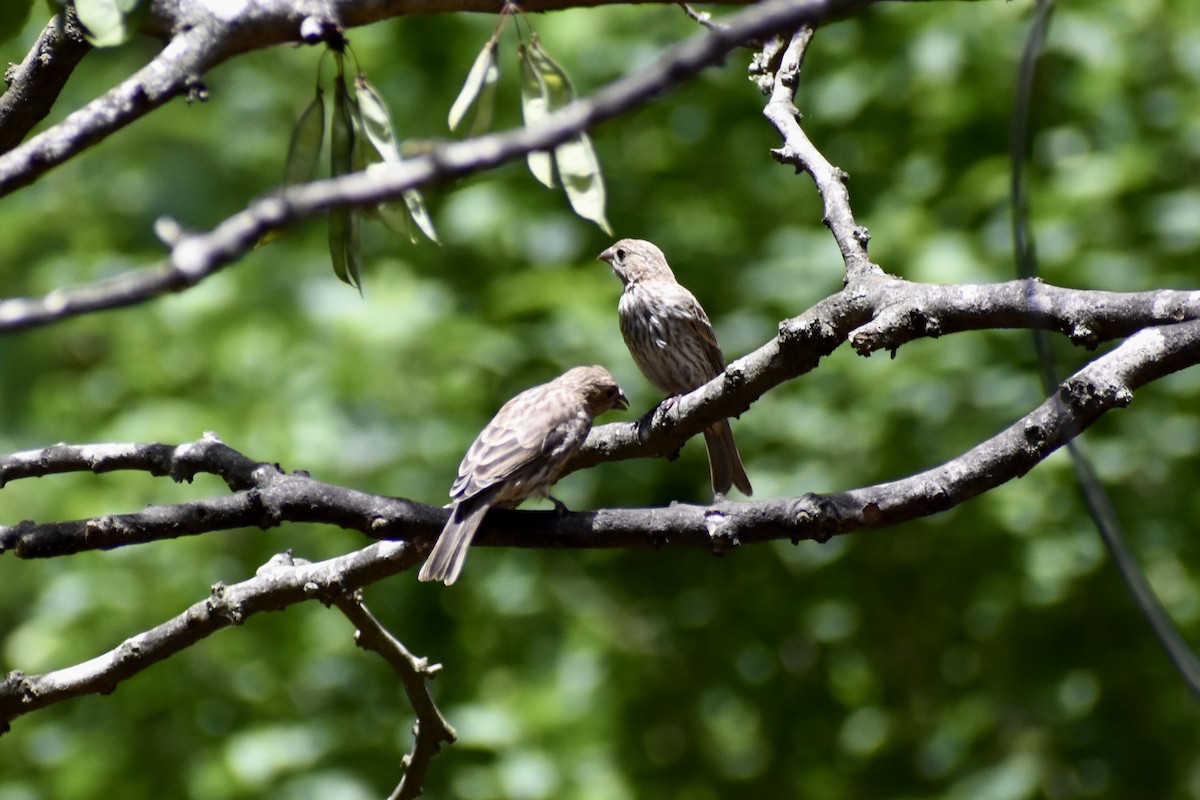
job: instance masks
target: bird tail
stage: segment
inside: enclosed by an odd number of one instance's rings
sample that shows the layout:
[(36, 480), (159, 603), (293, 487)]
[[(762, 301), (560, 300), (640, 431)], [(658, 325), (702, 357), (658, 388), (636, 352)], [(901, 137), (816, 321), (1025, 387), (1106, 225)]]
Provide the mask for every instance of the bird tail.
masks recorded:
[(489, 503), (459, 503), (455, 507), (428, 557), (418, 575), (419, 581), (442, 581), (447, 585), (453, 584), (461, 572), (470, 545), (489, 507)]
[(703, 431), (707, 449), (713, 492), (719, 495), (726, 494), (735, 485), (742, 493), (748, 496), (752, 495), (752, 488), (739, 454), (728, 420), (722, 420), (708, 427)]

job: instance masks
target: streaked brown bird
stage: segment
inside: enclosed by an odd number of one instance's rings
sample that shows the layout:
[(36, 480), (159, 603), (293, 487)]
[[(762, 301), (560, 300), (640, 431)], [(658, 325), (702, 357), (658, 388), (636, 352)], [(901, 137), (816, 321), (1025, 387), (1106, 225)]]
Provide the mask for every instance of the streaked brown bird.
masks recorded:
[(628, 401), (611, 374), (601, 366), (575, 367), (547, 383), (527, 389), (505, 403), (472, 444), (461, 463), (450, 493), (455, 507), (418, 576), (421, 581), (441, 580), (449, 586), (459, 577), (472, 540), (489, 508), (514, 508), (531, 495), (545, 497), (568, 459), (581, 447), (591, 429), (594, 418), (611, 409), (628, 409)]
[[(672, 398), (698, 388), (723, 372), (725, 362), (708, 316), (693, 294), (677, 281), (662, 251), (649, 241), (623, 238), (597, 257), (608, 263), (625, 287), (618, 306), (620, 329), (632, 357), (651, 384)], [(726, 418), (704, 428), (713, 492), (724, 496), (734, 485), (747, 496), (752, 495), (752, 488), (741, 460), (729, 422)]]

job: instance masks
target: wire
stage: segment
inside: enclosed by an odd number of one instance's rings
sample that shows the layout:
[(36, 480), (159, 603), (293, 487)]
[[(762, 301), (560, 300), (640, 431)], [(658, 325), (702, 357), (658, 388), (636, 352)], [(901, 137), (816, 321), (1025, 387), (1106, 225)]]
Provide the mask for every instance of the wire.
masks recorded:
[[(1076, 438), (1072, 437), (1067, 444), (1077, 482), (1087, 509), (1135, 603), (1193, 694), (1200, 698), (1200, 660), (1182, 636), (1150, 585), (1130, 546), (1108, 494), (1098, 478), (1087, 454)], [(1038, 0), (1019, 68), (1011, 137), (1011, 188), (1014, 254), (1018, 273), (1022, 278), (1031, 279), (1037, 277), (1037, 255), (1030, 223), (1029, 203), (1024, 184), (1025, 163), (1030, 141), (1030, 113), (1037, 62), (1043, 49), (1055, 0)], [(1034, 328), (1032, 332), (1042, 385), (1047, 396), (1057, 391), (1059, 371), (1045, 329)]]

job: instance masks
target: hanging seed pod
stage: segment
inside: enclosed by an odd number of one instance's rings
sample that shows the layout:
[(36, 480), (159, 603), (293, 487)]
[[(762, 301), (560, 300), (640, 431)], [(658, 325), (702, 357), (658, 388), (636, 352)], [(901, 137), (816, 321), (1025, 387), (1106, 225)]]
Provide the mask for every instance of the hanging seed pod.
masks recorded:
[[(555, 147), (551, 157), (572, 208), (580, 217), (594, 222), (607, 233), (612, 234), (606, 215), (606, 194), (600, 165), (590, 138), (585, 132)], [(543, 115), (563, 107), (575, 99), (575, 93), (569, 77), (563, 68), (548, 55), (534, 35), (528, 48), (522, 48), (522, 69), (530, 73), (531, 77), (522, 79), (522, 96), (524, 102), (526, 81), (529, 80), (531, 98), (534, 79), (540, 89)], [(553, 186), (552, 181), (543, 180), (530, 161), (530, 169), (547, 186)], [(537, 169), (546, 170), (548, 165), (540, 161)], [(537, 154), (546, 157), (545, 161), (550, 160), (550, 154)]]
[[(358, 215), (355, 210), (347, 207), (330, 208), (328, 223), (328, 240), (333, 269), (339, 279), (362, 291), (361, 278), (361, 266), (360, 225)], [(354, 106), (345, 86), (340, 53), (338, 59), (338, 75), (334, 85), (333, 117), (331, 127), (331, 173), (335, 178), (350, 173), (353, 169), (355, 142)]]
[[(528, 48), (522, 43), (518, 49), (522, 114), (525, 127), (531, 127), (546, 117), (549, 112), (549, 95), (540, 75), (531, 62)], [(555, 188), (552, 155), (546, 151), (538, 151), (527, 154), (527, 165), (536, 179), (548, 188)]]
[[(399, 164), (402, 160), (389, 109), (379, 92), (360, 74), (355, 81), (355, 94), (359, 116), (359, 127), (365, 134), (366, 142), (384, 164)], [(436, 230), (426, 209), (423, 196), (419, 190), (411, 189), (403, 193), (403, 206), (393, 202), (380, 203), (377, 209), (381, 218), (389, 228), (405, 235), (415, 243), (416, 239), (408, 220), (400, 221), (400, 216), (405, 213), (430, 240), (438, 242)]]
[(455, 130), (471, 109), (475, 108), (475, 115), (472, 122), (471, 133), (481, 132), (490, 126), (499, 74), (496, 39), (488, 41), (477, 57), (469, 73), (459, 94), (452, 105), (448, 117), (448, 125), (451, 130)]
[(289, 185), (310, 181), (315, 173), (324, 139), (325, 123), (325, 107), (323, 90), (318, 85), (314, 98), (302, 112), (298, 118), (293, 128), (284, 169), (284, 183)]

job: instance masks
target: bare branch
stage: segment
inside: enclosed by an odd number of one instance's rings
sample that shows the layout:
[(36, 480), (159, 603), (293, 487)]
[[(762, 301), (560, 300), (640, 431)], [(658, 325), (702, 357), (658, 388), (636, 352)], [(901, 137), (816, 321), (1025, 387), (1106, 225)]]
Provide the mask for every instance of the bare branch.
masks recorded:
[(7, 89), (0, 97), (0, 153), (7, 152), (17, 145), (36, 124), (46, 117), (77, 64), (91, 49), (78, 22), (73, 6), (68, 6), (65, 12), (48, 23), (22, 63), (9, 69), (5, 77)]
[[(394, 525), (403, 525), (404, 532), (419, 531), (418, 540), (434, 538), (446, 521), (446, 510), (400, 499), (386, 498), (317, 481), (303, 473), (285, 474), (277, 465), (255, 462), (225, 446), (213, 447), (206, 440), (176, 448), (162, 444), (57, 446), (44, 451), (18, 454), (0, 460), (0, 476), (29, 463), (48, 462), (41, 454), (74, 450), (81, 454), (99, 450), (128, 451), (150, 454), (170, 450), (186, 454), (187, 468), (192, 472), (229, 473), (228, 461), (239, 465), (230, 484), (234, 494), (173, 505), (151, 506), (139, 512), (106, 515), (89, 519), (39, 524), (29, 520), (0, 528), (0, 552), (11, 551), (21, 558), (44, 558), (240, 528), (269, 529), (287, 521), (322, 522), (380, 537)], [(116, 459), (99, 462), (104, 471), (131, 469), (166, 475), (158, 459), (129, 459), (122, 466)], [(61, 473), (89, 468), (82, 459), (59, 459)]]
[(907, 282), (890, 275), (862, 278), (848, 288), (820, 302), (801, 315), (781, 322), (778, 336), (755, 351), (728, 364), (724, 373), (667, 408), (655, 409), (651, 426), (611, 423), (593, 429), (583, 450), (567, 465), (567, 473), (604, 461), (640, 457), (673, 456), (688, 439), (716, 420), (745, 413), (756, 400), (781, 383), (812, 371), (821, 359), (847, 340), (863, 356), (882, 349), (890, 351), (911, 340), (956, 332), (997, 328), (1041, 328), (1061, 332), (1087, 347), (1151, 326), (1200, 319), (1200, 291), (1184, 292), (1167, 290), (1129, 294), (1066, 289), (1024, 279), (993, 285), (948, 286)]
[(769, 101), (763, 113), (784, 138), (784, 146), (770, 152), (781, 163), (794, 165), (799, 173), (802, 169), (813, 178), (824, 205), (824, 222), (833, 234), (846, 264), (848, 281), (882, 272), (879, 267), (870, 262), (867, 252), (869, 234), (865, 228), (856, 224), (850, 206), (849, 195), (845, 185), (846, 173), (828, 162), (807, 137), (800, 125), (801, 114), (794, 104), (803, 59), (814, 32), (810, 26), (797, 30), (782, 55), (773, 82)]
[[(435, 145), (429, 154), (369, 174), (359, 173), (284, 189), (275, 195), (256, 201), (206, 234), (186, 236), (172, 243), (171, 259), (157, 266), (77, 288), (56, 290), (43, 297), (0, 300), (0, 332), (26, 329), (78, 315), (132, 305), (193, 286), (244, 255), (269, 231), (338, 206), (371, 204), (401, 196), (406, 190), (438, 181), (446, 181), (501, 165), (536, 150), (547, 149), (646, 102), (708, 66), (719, 62), (740, 43), (803, 23), (814, 24), (860, 7), (865, 0), (771, 0), (730, 17), (727, 26), (698, 36), (669, 50), (656, 64), (626, 76), (550, 115), (539, 125), (469, 140)], [(198, 47), (187, 50), (195, 67), (208, 58)], [(0, 193), (5, 189), (6, 160), (19, 154), (0, 157)], [(206, 41), (198, 29), (193, 29), (197, 42)], [(137, 75), (114, 92), (136, 83)]]
[(256, 484), (255, 471), (270, 466), (252, 460), (223, 444), (214, 434), (209, 433), (197, 442), (179, 446), (154, 443), (142, 444), (57, 445), (40, 450), (15, 453), (0, 460), (0, 489), (13, 480), (80, 471), (89, 471), (97, 474), (120, 470), (144, 471), (156, 476), (169, 476), (177, 482), (190, 481), (195, 474), (203, 472), (218, 475), (234, 490), (249, 488)]
[(1200, 318), (1200, 291), (1159, 290), (1131, 293), (1068, 289), (1026, 279), (987, 285), (936, 285), (912, 283), (891, 278), (886, 283), (873, 285), (867, 292), (879, 292), (873, 305), (872, 320), (849, 333), (849, 341), (856, 351), (864, 355), (881, 350), (890, 350), (915, 339), (971, 330), (1023, 328), (1053, 331), (1067, 336), (1074, 344), (1092, 349), (1102, 342), (1124, 337), (1142, 328)]
[(104, 95), (69, 115), (59, 124), (39, 134), (23, 144), (0, 156), (0, 197), (33, 182), (46, 172), (188, 89), (213, 63), (215, 53), (213, 41), (199, 27), (179, 33), (151, 62)]
[[(1200, 361), (1200, 320), (1141, 331), (1064, 382), (1057, 393), (1016, 424), (946, 464), (905, 479), (842, 493), (754, 503), (723, 503), (710, 507), (676, 505), (666, 509), (607, 510), (560, 515), (555, 512), (492, 512), (480, 532), (477, 544), (534, 547), (700, 546), (720, 551), (742, 544), (779, 538), (823, 540), (835, 534), (885, 527), (942, 511), (1021, 475), (1111, 409), (1126, 406), (1139, 386)], [(72, 697), (107, 692), (136, 673), (223, 628), (242, 623), (251, 615), (314, 598), (336, 603), (347, 589), (355, 589), (416, 565), (425, 549), (404, 543), (379, 542), (347, 555), (316, 564), (266, 567), (254, 578), (231, 586), (215, 585), (212, 596), (168, 621), (83, 664), (36, 677), (13, 671), (0, 685), (0, 731), (21, 715)], [(408, 519), (389, 522), (415, 540)], [(418, 537), (430, 540), (437, 533), (425, 525)], [(329, 516), (327, 510), (314, 510), (314, 519)]]
[[(1200, 319), (1142, 330), (1062, 383), (1054, 396), (1005, 431), (943, 465), (910, 478), (841, 493), (801, 496), (786, 500), (646, 509), (614, 509), (579, 513), (492, 511), (475, 541), (483, 546), (625, 548), (663, 545), (716, 548), (780, 538), (822, 540), (834, 534), (884, 527), (942, 511), (1025, 473), (1104, 414), (1131, 402), (1133, 390), (1151, 381), (1200, 362)], [(26, 523), (0, 530), (0, 545), (22, 557), (46, 557), (176, 536), (200, 513), (216, 514), (208, 531), (228, 527), (236, 513), (239, 525), (268, 528), (286, 520), (329, 523), (381, 538), (401, 538), (418, 544), (420, 553), (438, 536), (448, 511), (402, 499), (386, 498), (323, 484), (304, 476), (259, 469), (255, 472), (266, 484), (227, 500), (235, 509), (221, 516), (227, 507), (217, 500), (152, 508), (140, 513), (45, 525)], [(583, 453), (568, 466), (572, 470), (609, 460), (664, 454), (713, 420), (733, 413), (731, 403), (745, 403), (744, 391), (765, 391), (758, 378), (741, 380), (753, 368), (776, 377), (789, 369), (778, 341), (731, 365), (726, 375), (682, 398), (674, 408), (655, 416), (644, 437), (636, 423), (617, 423), (594, 428)], [(777, 358), (767, 360), (761, 354), (774, 346)], [(204, 533), (203, 523), (183, 533)]]
[(0, 733), (6, 732), (15, 718), (74, 697), (112, 692), (119, 684), (151, 666), (222, 629), (241, 624), (259, 612), (279, 610), (314, 598), (331, 605), (348, 589), (356, 589), (410, 568), (417, 564), (421, 554), (405, 543), (377, 542), (364, 549), (319, 563), (290, 566), (275, 563), (259, 570), (257, 577), (232, 585), (215, 584), (209, 597), (162, 624), (128, 639), (111, 651), (83, 663), (41, 675), (10, 672), (0, 684)]
[[(351, 0), (325, 0), (301, 11), (289, 0), (264, 0), (229, 9), (193, 0), (154, 3), (154, 15), (147, 31), (171, 39), (151, 63), (111, 91), (71, 114), (63, 122), (0, 157), (0, 197), (34, 181), (41, 175), (178, 95), (190, 93), (209, 69), (240, 53), (288, 42), (313, 43), (301, 30), (313, 19), (318, 29), (333, 29), (366, 24), (405, 14), (471, 10), (497, 12), (501, 6), (493, 0), (458, 0), (452, 3), (429, 0), (384, 0), (368, 3)], [(777, 30), (846, 15), (873, 0), (771, 0), (739, 14), (740, 26), (733, 23), (712, 36), (718, 56), (748, 40)], [(577, 3), (560, 0), (541, 2), (521, 3), (526, 11), (583, 5), (600, 5), (602, 1)], [(713, 62), (711, 53), (700, 67)], [(708, 51), (710, 47), (692, 48)]]
[(398, 674), (417, 718), (413, 728), (414, 738), (413, 750), (404, 760), (405, 772), (401, 781), (389, 797), (393, 800), (406, 800), (420, 796), (428, 765), (443, 743), (452, 744), (457, 740), (457, 734), (438, 709), (428, 689), (427, 679), (434, 678), (441, 669), (439, 664), (430, 665), (426, 659), (414, 655), (382, 625), (362, 602), (361, 593), (352, 591), (335, 600), (337, 606), (358, 629), (356, 641), (360, 647), (379, 653)]

